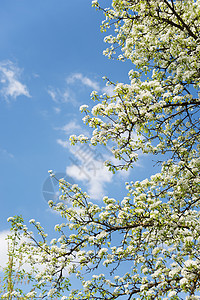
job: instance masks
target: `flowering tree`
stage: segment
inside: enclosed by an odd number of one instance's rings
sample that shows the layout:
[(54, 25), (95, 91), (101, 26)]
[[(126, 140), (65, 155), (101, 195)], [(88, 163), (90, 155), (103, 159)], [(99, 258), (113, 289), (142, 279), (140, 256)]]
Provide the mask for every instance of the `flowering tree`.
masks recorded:
[[(92, 99), (98, 102), (90, 111), (87, 105), (82, 105), (81, 110), (85, 115), (83, 119), (86, 124), (93, 128), (93, 137), (79, 136), (71, 136), (72, 145), (78, 142), (84, 143), (112, 145), (112, 152), (116, 162), (110, 161), (105, 162), (110, 171), (129, 170), (138, 158), (138, 152), (157, 156), (160, 163), (160, 172), (141, 182), (130, 182), (126, 184), (127, 194), (122, 200), (104, 197), (102, 206), (91, 202), (88, 195), (77, 186), (60, 180), (63, 201), (57, 204), (50, 200), (49, 205), (64, 218), (64, 222), (54, 227), (60, 235), (59, 239), (55, 239), (49, 245), (45, 234), (39, 223), (32, 221), (42, 238), (37, 240), (23, 223), (11, 218), (12, 224), (33, 242), (24, 244), (24, 253), (31, 254), (33, 260), (37, 258), (37, 262), (45, 266), (37, 275), (38, 283), (48, 282), (51, 286), (45, 297), (55, 298), (55, 294), (63, 292), (63, 299), (130, 299), (200, 299), (200, 176), (199, 142), (200, 138), (199, 110), (200, 100), (198, 94), (200, 74), (200, 0), (112, 0), (111, 8), (103, 8), (97, 0), (92, 2), (93, 6), (103, 11), (105, 18), (101, 28), (103, 32), (114, 26), (111, 34), (104, 39), (110, 46), (105, 52), (106, 57), (121, 60), (130, 60), (135, 68), (129, 72), (130, 81), (128, 84), (108, 82), (114, 89), (113, 96), (92, 93)], [(67, 293), (66, 268), (69, 274), (75, 273), (82, 282), (82, 288)]]

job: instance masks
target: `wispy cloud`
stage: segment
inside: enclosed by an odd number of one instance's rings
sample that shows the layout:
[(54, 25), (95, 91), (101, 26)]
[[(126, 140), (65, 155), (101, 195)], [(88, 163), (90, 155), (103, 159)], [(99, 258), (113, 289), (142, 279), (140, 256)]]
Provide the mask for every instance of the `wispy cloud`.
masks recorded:
[(53, 101), (57, 103), (59, 102), (58, 97), (58, 92), (54, 89), (51, 87), (49, 87), (47, 91)]
[(71, 103), (71, 104), (76, 106), (77, 105), (77, 101), (75, 95), (73, 91), (67, 87), (66, 87), (62, 90), (58, 88), (49, 87), (47, 90), (48, 93), (53, 101), (57, 104), (67, 103)]
[[(65, 125), (61, 127), (57, 127), (54, 129), (64, 132), (64, 134), (68, 135), (68, 138), (70, 135), (77, 134), (75, 135), (83, 134), (87, 136), (89, 133), (84, 127), (83, 129), (83, 124), (80, 125), (76, 119), (73, 120), (65, 124)], [(57, 142), (59, 144), (62, 146), (63, 145), (65, 145), (65, 142), (64, 142), (60, 139), (58, 139)], [(68, 142), (67, 144), (69, 144)], [(67, 146), (63, 146), (65, 147)]]
[(66, 133), (67, 134), (71, 133), (69, 134), (71, 134), (75, 132), (75, 131), (78, 132), (76, 131), (81, 131), (82, 127), (76, 122), (74, 121), (72, 121), (66, 124), (62, 127), (60, 129)]
[(54, 112), (55, 110), (56, 114), (59, 114), (61, 111), (62, 110), (58, 107), (54, 107)]
[(69, 84), (73, 84), (77, 81), (79, 81), (84, 85), (89, 87), (98, 91), (100, 88), (99, 83), (98, 83), (95, 81), (86, 76), (85, 76), (81, 73), (77, 73), (73, 74), (66, 79), (66, 82)]
[(66, 148), (70, 147), (70, 145), (69, 141), (64, 141), (61, 139), (57, 139), (57, 143), (64, 148)]
[(68, 88), (66, 88), (63, 93), (62, 96), (62, 100), (64, 103), (73, 102), (75, 105), (77, 102), (73, 91)]
[(3, 148), (0, 146), (0, 158), (1, 156), (5, 157), (5, 156), (10, 158), (14, 158), (14, 155), (7, 150)]
[[(90, 78), (81, 73), (73, 73), (65, 79), (65, 83), (63, 88), (57, 88), (50, 86), (47, 88), (47, 92), (53, 101), (58, 105), (59, 105), (63, 103), (69, 103), (73, 105), (74, 106), (79, 106), (80, 104), (81, 103), (77, 100), (79, 96), (80, 97), (79, 93), (80, 87), (90, 88), (90, 93), (93, 89), (99, 92), (106, 93), (110, 96), (114, 94), (113, 90), (114, 90), (113, 86), (110, 85), (101, 87), (99, 82), (92, 78)], [(58, 109), (54, 111), (58, 114)]]
[(66, 78), (66, 81), (68, 85), (76, 84), (76, 82), (79, 82), (83, 85), (91, 88), (92, 89), (97, 91), (100, 92), (108, 94), (108, 96), (113, 96), (114, 94), (114, 85), (109, 84), (109, 83), (102, 87), (100, 84), (100, 83), (93, 79), (86, 76), (81, 73), (76, 73), (72, 74)]
[(29, 91), (24, 83), (23, 85), (20, 81), (22, 70), (17, 67), (13, 62), (9, 61), (2, 61), (4, 62), (0, 62), (0, 77), (1, 89), (1, 93), (5, 99), (12, 98), (16, 99), (18, 96), (22, 96), (30, 97)]

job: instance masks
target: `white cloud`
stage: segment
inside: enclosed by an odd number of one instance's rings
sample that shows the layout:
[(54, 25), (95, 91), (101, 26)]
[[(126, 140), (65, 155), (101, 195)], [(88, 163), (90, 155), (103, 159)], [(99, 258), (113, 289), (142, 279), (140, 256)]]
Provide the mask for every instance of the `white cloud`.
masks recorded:
[[(7, 265), (8, 259), (8, 241), (7, 239), (8, 235), (11, 235), (11, 231), (10, 230), (0, 231), (0, 270), (1, 272), (3, 267), (4, 269)], [(28, 272), (31, 271), (31, 266), (26, 262), (24, 262), (23, 266), (24, 270)], [(23, 237), (22, 238), (20, 242), (25, 242), (29, 243), (31, 241), (27, 238)], [(35, 264), (35, 268), (36, 267), (40, 270), (44, 269), (43, 268), (43, 266), (39, 264)], [(27, 256), (25, 253), (24, 257), (24, 261), (27, 261)]]
[[(10, 230), (0, 231), (0, 272), (7, 266), (8, 258), (8, 245), (7, 236), (11, 234)], [(32, 270), (30, 265), (28, 263), (29, 260), (28, 255), (25, 254), (24, 257), (25, 261), (28, 261), (23, 264), (23, 268), (26, 272), (30, 272)], [(38, 269), (38, 271), (43, 271), (45, 267), (45, 265), (44, 264), (39, 263), (34, 265), (34, 267)], [(69, 276), (69, 272), (68, 272), (71, 265), (67, 265), (64, 270), (64, 274), (67, 276)], [(30, 242), (30, 240), (26, 238), (25, 239), (23, 236), (22, 241), (28, 242), (26, 243)], [(40, 258), (40, 257), (33, 255), (36, 259)], [(78, 256), (76, 259), (76, 263), (78, 263)], [(41, 260), (43, 260), (43, 258), (41, 255)], [(16, 266), (17, 268), (17, 263)], [(22, 265), (21, 266), (22, 268)]]
[[(0, 234), (0, 266), (1, 268), (5, 268), (7, 264), (8, 260), (8, 242), (7, 238), (11, 233), (11, 231), (9, 230), (4, 230), (6, 231), (1, 231)], [(24, 266), (23, 266), (27, 271), (30, 270), (30, 266), (28, 264), (24, 264)], [(28, 239), (26, 239), (23, 237), (21, 241), (28, 241)]]
[(72, 101), (73, 98), (72, 93), (72, 92), (67, 89), (66, 88), (62, 96), (62, 101), (65, 103)]
[(99, 91), (103, 93), (107, 93), (110, 97), (114, 94), (113, 89), (114, 91), (114, 87), (110, 85), (109, 86), (105, 86), (101, 88), (99, 83), (93, 79), (83, 75), (82, 73), (74, 73), (67, 77), (66, 80), (67, 85), (63, 88), (62, 89), (49, 86), (47, 90), (48, 93), (51, 98), (57, 105), (63, 103), (70, 103), (75, 106), (79, 106), (80, 105), (78, 101), (77, 100), (77, 88), (76, 83), (80, 83), (84, 86), (91, 88), (93, 90)]
[(2, 268), (6, 267), (6, 264), (8, 260), (7, 254), (8, 248), (8, 243), (6, 239), (6, 238), (10, 232), (9, 230), (4, 230), (6, 231), (1, 231), (0, 234), (0, 246), (1, 244), (0, 249), (0, 267)]
[[(84, 127), (83, 129), (83, 124), (80, 125), (76, 119), (74, 120), (73, 120), (61, 127), (55, 128), (56, 130), (60, 130), (64, 132), (65, 134), (69, 136), (75, 134), (77, 135), (82, 134), (83, 134), (88, 137), (89, 133)], [(58, 138), (57, 143), (58, 143), (65, 148), (66, 148), (65, 142), (59, 139)]]
[(87, 182), (88, 186), (88, 193), (90, 197), (94, 199), (101, 200), (105, 193), (104, 188), (105, 190), (105, 184), (111, 182), (112, 180), (112, 173), (107, 170), (103, 165), (102, 163), (92, 159), (92, 160), (89, 161), (87, 165), (82, 164), (78, 165), (73, 164), (72, 166), (68, 166), (66, 169), (66, 173), (74, 179), (80, 181), (82, 181)]
[[(88, 144), (71, 146), (69, 142), (58, 139), (57, 142), (59, 144), (63, 147), (68, 149), (71, 154), (69, 158), (71, 162), (71, 165), (66, 167), (66, 174), (73, 178), (76, 181), (82, 181), (87, 186), (88, 194), (94, 199), (100, 200), (105, 194), (106, 189), (106, 185), (112, 182), (114, 176), (112, 172), (108, 171), (108, 169), (104, 164), (105, 160), (109, 160), (115, 165), (121, 164), (119, 160), (115, 158), (108, 147), (105, 147), (103, 151), (99, 150), (96, 146), (95, 148), (89, 146)], [(116, 175), (118, 179), (121, 178), (126, 179), (130, 174), (130, 168), (128, 171), (124, 170), (119, 170)], [(140, 159), (139, 161), (135, 162), (134, 165), (136, 167), (142, 167)], [(75, 128), (75, 124), (71, 121), (71, 126)], [(138, 135), (133, 134), (134, 138), (136, 139)]]
[[(82, 181), (87, 184), (88, 193), (91, 198), (100, 200), (105, 194), (106, 183), (110, 183), (112, 181), (113, 175), (104, 165), (105, 158), (101, 152), (96, 148), (91, 148), (88, 144), (71, 146), (69, 141), (65, 141), (61, 139), (57, 139), (57, 143), (63, 147), (69, 150), (71, 154), (69, 158), (71, 162), (71, 165), (66, 167), (66, 174), (73, 178), (73, 179), (78, 181)], [(81, 126), (72, 121), (64, 126), (62, 129), (67, 133), (73, 130), (81, 130)]]
[(68, 123), (62, 127), (60, 129), (66, 133), (67, 134), (74, 134), (72, 133), (78, 130), (79, 131), (81, 130), (81, 126), (74, 121), (72, 121)]
[(57, 139), (57, 143), (63, 147), (64, 148), (68, 148), (70, 145), (68, 141), (64, 141), (60, 139)]
[(100, 89), (99, 84), (95, 81), (87, 77), (80, 73), (76, 73), (72, 75), (67, 78), (66, 80), (68, 84), (72, 84), (76, 82), (74, 81), (79, 81), (84, 85), (89, 87), (98, 91)]
[(7, 99), (9, 97), (16, 99), (19, 96), (23, 95), (27, 97), (30, 97), (30, 95), (26, 86), (27, 85), (22, 84), (19, 80), (21, 76), (21, 71), (15, 64), (10, 61), (0, 62), (0, 82), (2, 86), (1, 92), (3, 96)]
[[(105, 194), (106, 185), (112, 181), (113, 177), (113, 173), (109, 171), (104, 165), (104, 161), (107, 159), (112, 159), (111, 152), (108, 148), (105, 148), (103, 152), (96, 147), (91, 147), (87, 144), (81, 145), (70, 146), (70, 142), (67, 140), (57, 139), (57, 143), (70, 152), (71, 154), (69, 158), (71, 162), (71, 165), (66, 167), (66, 174), (73, 178), (76, 181), (83, 181), (84, 185), (86, 182), (88, 192), (90, 196), (94, 199), (101, 199)], [(66, 134), (73, 133), (84, 133), (82, 128), (75, 120), (68, 123), (62, 127), (57, 129), (64, 131)], [(128, 176), (129, 172), (119, 172), (119, 176)], [(86, 131), (86, 136), (88, 135)]]
[(67, 166), (66, 171), (67, 174), (74, 179), (80, 181), (87, 182), (88, 192), (91, 198), (100, 200), (104, 196), (105, 192), (104, 190), (106, 184), (112, 181), (113, 174), (104, 166), (104, 158), (102, 154), (96, 149), (94, 150), (87, 144), (80, 146), (70, 147), (69, 149), (73, 156), (70, 157), (72, 164), (71, 166)]
[(61, 90), (57, 88), (49, 87), (47, 90), (48, 93), (53, 101), (58, 104), (65, 103), (69, 103), (69, 102), (74, 105), (77, 105), (77, 101), (73, 91), (71, 89), (67, 88)]
[(57, 93), (54, 89), (50, 87), (47, 91), (50, 96), (51, 97), (53, 101), (57, 103), (58, 102), (57, 97)]

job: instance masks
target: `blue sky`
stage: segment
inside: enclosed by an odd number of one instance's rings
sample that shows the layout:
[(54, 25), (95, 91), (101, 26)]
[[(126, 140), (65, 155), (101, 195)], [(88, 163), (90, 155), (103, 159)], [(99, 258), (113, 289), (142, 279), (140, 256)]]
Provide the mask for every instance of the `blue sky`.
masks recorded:
[[(93, 89), (99, 92), (113, 92), (106, 87), (102, 77), (106, 76), (115, 82), (128, 82), (128, 71), (133, 67), (129, 64), (106, 59), (102, 54), (106, 46), (103, 41), (104, 35), (100, 31), (100, 23), (103, 18), (102, 13), (92, 8), (90, 0), (33, 0), (1, 0), (0, 5), (0, 143), (0, 199), (1, 203), (0, 220), (0, 241), (2, 245), (9, 226), (7, 222), (7, 217), (21, 214), (26, 221), (33, 218), (40, 221), (47, 231), (51, 230), (60, 218), (51, 212), (42, 193), (43, 188), (48, 193), (48, 170), (63, 174), (70, 180), (81, 185), (85, 190), (89, 192), (93, 201), (101, 201), (102, 195), (107, 194), (123, 198), (125, 190), (124, 182), (130, 179), (135, 180), (143, 179), (151, 174), (151, 161), (145, 157), (141, 158), (137, 166), (129, 173), (114, 176), (106, 171), (102, 164), (103, 156), (107, 158), (110, 154), (108, 150), (100, 148), (95, 152), (88, 148), (70, 148), (68, 139), (71, 134), (78, 134), (89, 131), (82, 123), (79, 108), (82, 104), (93, 105), (89, 95)], [(5, 246), (1, 246), (0, 263), (4, 260)]]

